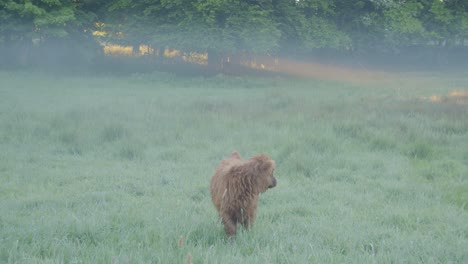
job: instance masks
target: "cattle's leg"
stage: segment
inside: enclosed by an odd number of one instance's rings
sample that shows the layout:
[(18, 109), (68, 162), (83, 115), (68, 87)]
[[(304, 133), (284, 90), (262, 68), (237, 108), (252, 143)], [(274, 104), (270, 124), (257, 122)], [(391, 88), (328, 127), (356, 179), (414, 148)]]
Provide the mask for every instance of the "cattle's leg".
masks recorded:
[(237, 222), (236, 220), (231, 217), (227, 216), (229, 217), (224, 217), (222, 218), (222, 222), (224, 226), (225, 231), (228, 238), (232, 237), (236, 234)]

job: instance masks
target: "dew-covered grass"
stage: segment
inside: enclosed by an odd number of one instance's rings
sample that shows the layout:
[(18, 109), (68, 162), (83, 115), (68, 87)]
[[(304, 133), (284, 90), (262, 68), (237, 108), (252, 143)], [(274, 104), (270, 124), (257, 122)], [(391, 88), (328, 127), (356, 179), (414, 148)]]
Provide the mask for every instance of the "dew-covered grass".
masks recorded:
[[(184, 263), (188, 260), (194, 263), (468, 263), (468, 98), (450, 95), (453, 90), (468, 91), (468, 80), (465, 76), (401, 75), (391, 81), (357, 84), (303, 79), (242, 77), (180, 78), (166, 74), (135, 75), (127, 77), (71, 77), (19, 72), (0, 72), (0, 263)], [(278, 186), (260, 197), (258, 216), (252, 230), (248, 232), (241, 230), (233, 241), (226, 240), (209, 194), (209, 182), (215, 166), (235, 149), (246, 158), (257, 153), (266, 153), (276, 160)]]

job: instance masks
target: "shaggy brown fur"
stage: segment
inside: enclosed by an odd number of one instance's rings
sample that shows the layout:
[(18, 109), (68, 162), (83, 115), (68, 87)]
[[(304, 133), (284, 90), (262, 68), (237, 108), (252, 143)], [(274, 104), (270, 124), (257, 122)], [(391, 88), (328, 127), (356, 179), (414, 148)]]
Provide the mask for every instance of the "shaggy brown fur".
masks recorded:
[(234, 236), (236, 232), (237, 223), (242, 224), (248, 230), (255, 220), (258, 198), (259, 194), (265, 192), (268, 188), (272, 188), (276, 186), (276, 180), (273, 174), (275, 167), (275, 162), (265, 154), (261, 154), (254, 156), (248, 160), (243, 160), (238, 152), (233, 152), (230, 157), (221, 161), (216, 169), (212, 178), (210, 189), (213, 202), (218, 212), (224, 226), (225, 231), (228, 237)]

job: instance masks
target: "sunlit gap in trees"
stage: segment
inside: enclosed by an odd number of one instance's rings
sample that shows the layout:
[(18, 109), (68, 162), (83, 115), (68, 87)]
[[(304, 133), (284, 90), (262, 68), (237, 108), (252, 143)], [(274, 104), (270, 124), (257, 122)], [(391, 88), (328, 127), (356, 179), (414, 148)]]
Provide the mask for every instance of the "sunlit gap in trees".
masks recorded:
[[(276, 72), (289, 75), (301, 77), (308, 77), (326, 80), (335, 80), (356, 83), (360, 83), (381, 80), (385, 75), (384, 73), (369, 70), (364, 67), (351, 69), (343, 66), (327, 65), (319, 63), (303, 62), (295, 60), (264, 55), (265, 56), (257, 55), (253, 56), (245, 55), (232, 55), (223, 58), (222, 65), (226, 67), (230, 65), (240, 65), (248, 68), (270, 72)], [(202, 65), (208, 65), (208, 53), (188, 52), (184, 52), (180, 50), (167, 48), (159, 49), (146, 45), (142, 45), (138, 46), (138, 50), (134, 51), (134, 46), (126, 46), (108, 43), (102, 43), (105, 55), (119, 57), (142, 57), (146, 56), (156, 58), (162, 58), (172, 60), (173, 63), (180, 62)]]
[[(123, 57), (142, 57), (146, 56), (150, 58), (159, 58), (172, 59), (174, 63), (179, 62), (189, 63), (201, 65), (208, 65), (208, 53), (194, 52), (192, 51), (186, 52), (168, 47), (164, 48), (155, 48), (149, 45), (139, 45), (137, 50), (135, 50), (135, 46), (127, 45), (121, 45), (102, 41), (101, 44), (103, 47), (104, 54), (108, 56)], [(243, 55), (240, 56), (233, 55), (229, 56), (225, 56), (220, 63), (222, 67), (229, 64), (237, 64), (249, 68), (270, 71), (277, 71), (276, 66), (278, 63), (278, 59), (273, 59), (275, 63), (271, 63), (271, 58), (269, 57), (265, 59)], [(107, 35), (107, 31), (100, 31), (98, 30), (93, 32), (94, 37), (103, 37)], [(95, 24), (99, 29), (104, 25), (101, 21)]]
[(185, 62), (203, 65), (207, 65), (208, 61), (208, 53), (186, 52), (182, 52), (179, 50), (166, 48), (162, 50), (153, 48), (147, 45), (140, 45), (138, 50), (134, 51), (134, 47), (107, 43), (102, 43), (105, 56), (125, 56), (134, 57), (151, 56), (156, 58), (159, 57), (169, 58)]
[[(208, 65), (208, 53), (190, 52), (183, 52), (179, 50), (167, 48), (162, 49), (153, 48), (147, 45), (140, 45), (138, 50), (134, 51), (134, 47), (108, 43), (102, 43), (104, 54), (108, 56), (120, 56), (137, 57), (148, 56), (168, 58), (173, 60), (202, 65)], [(242, 58), (237, 58), (235, 59), (240, 65), (255, 69), (259, 69), (267, 71), (277, 71), (278, 59), (266, 56), (262, 57), (256, 56), (253, 58), (242, 56)], [(233, 61), (235, 56), (229, 56), (223, 59), (223, 63), (229, 64)]]

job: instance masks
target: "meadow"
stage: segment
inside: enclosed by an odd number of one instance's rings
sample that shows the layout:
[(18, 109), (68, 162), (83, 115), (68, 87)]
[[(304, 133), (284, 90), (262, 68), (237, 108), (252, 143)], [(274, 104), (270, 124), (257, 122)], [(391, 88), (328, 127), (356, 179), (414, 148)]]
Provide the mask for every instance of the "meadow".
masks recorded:
[[(0, 72), (0, 263), (468, 263), (468, 75), (432, 73), (397, 74), (381, 81), (358, 82), (278, 77), (243, 77), (181, 78), (168, 74), (157, 73), (126, 76), (97, 76), (79, 77), (23, 72)], [(209, 182), (216, 165), (234, 150), (239, 151), (244, 158), (260, 153), (267, 153), (276, 161), (278, 186), (261, 195), (256, 222), (249, 233), (241, 230), (234, 241), (227, 241), (209, 194)]]

